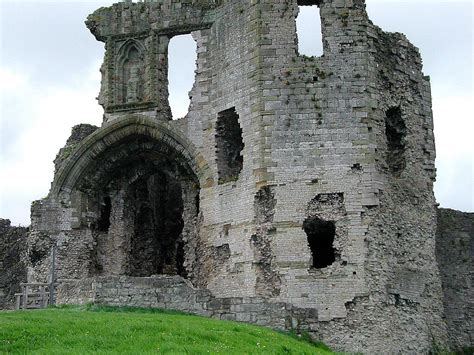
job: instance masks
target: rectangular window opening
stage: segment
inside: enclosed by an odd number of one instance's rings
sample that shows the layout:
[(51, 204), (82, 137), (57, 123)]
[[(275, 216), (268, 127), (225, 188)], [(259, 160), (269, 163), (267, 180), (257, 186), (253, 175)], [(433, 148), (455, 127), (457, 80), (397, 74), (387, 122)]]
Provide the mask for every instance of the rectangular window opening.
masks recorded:
[(299, 13), (296, 19), (296, 25), (298, 49), (298, 55), (311, 56), (323, 56), (323, 43), (321, 21), (319, 7), (319, 1), (311, 0), (298, 0)]
[(190, 33), (172, 37), (169, 44), (168, 51), (168, 77), (169, 103), (174, 120), (184, 117), (188, 112), (190, 101), (189, 93), (194, 85), (195, 77), (197, 54), (197, 45)]
[(334, 222), (323, 220), (317, 217), (308, 217), (303, 224), (303, 228), (307, 236), (308, 244), (311, 251), (312, 261), (311, 267), (318, 269), (324, 268), (334, 263), (337, 255), (333, 245), (334, 241), (336, 228)]

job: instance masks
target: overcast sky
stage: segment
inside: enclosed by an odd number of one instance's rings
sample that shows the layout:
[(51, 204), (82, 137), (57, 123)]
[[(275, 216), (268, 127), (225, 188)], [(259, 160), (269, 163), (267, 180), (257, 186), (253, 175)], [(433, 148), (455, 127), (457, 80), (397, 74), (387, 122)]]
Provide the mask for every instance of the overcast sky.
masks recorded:
[[(111, 5), (113, 1), (56, 2), (39, 1), (16, 1), (0, 0), (0, 201), (0, 217), (12, 219), (12, 224), (29, 225), (29, 203), (47, 195), (53, 176), (53, 161), (57, 152), (64, 144), (73, 125), (81, 123), (100, 125), (102, 121), (102, 110), (95, 99), (98, 93), (100, 80), (99, 69), (104, 50), (103, 44), (96, 41), (84, 25), (86, 16), (100, 6)], [(473, 172), (474, 160), (473, 127), (473, 2), (410, 0), (403, 1), (366, 0), (368, 13), (373, 22), (387, 31), (405, 33), (412, 43), (419, 47), (424, 61), (424, 73), (431, 76), (437, 150), (437, 166), (438, 172), (435, 193), (440, 206), (469, 211), (474, 211)], [(174, 39), (170, 49), (171, 79), (175, 84), (170, 90), (172, 95), (170, 100), (175, 118), (183, 116), (187, 110), (187, 94), (192, 86), (194, 65), (193, 41), (188, 37)], [(299, 35), (301, 52), (318, 52), (319, 41), (314, 36), (314, 16), (306, 6), (298, 18), (299, 26), (304, 29)]]

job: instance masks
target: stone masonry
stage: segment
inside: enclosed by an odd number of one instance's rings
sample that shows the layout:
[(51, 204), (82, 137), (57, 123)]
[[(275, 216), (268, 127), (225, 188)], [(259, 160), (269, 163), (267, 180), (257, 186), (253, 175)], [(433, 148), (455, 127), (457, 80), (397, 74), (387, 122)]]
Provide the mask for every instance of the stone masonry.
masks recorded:
[(58, 301), (62, 303), (77, 304), (94, 303), (120, 306), (124, 305), (178, 310), (186, 312), (219, 319), (254, 323), (259, 325), (268, 326), (282, 331), (292, 328), (299, 331), (309, 331), (311, 322), (317, 322), (317, 311), (313, 309), (300, 309), (284, 303), (267, 302), (266, 298), (252, 297), (239, 297), (219, 298), (213, 297), (210, 291), (194, 288), (190, 282), (179, 276), (169, 276), (161, 275), (150, 277), (138, 277), (114, 276), (87, 278), (77, 281), (67, 281), (62, 283), (58, 290)]
[[(0, 309), (8, 309), (13, 307), (15, 298), (14, 295), (18, 291), (20, 282), (24, 282), (26, 277), (26, 270), (24, 260), (24, 255), (26, 252), (28, 228), (24, 227), (12, 227), (10, 220), (0, 218)], [(36, 256), (32, 255), (33, 259)]]
[[(435, 153), (429, 78), (423, 75), (419, 51), (400, 33), (385, 33), (368, 19), (363, 0), (160, 0), (135, 3), (128, 1), (101, 8), (90, 15), (85, 23), (97, 40), (106, 43), (99, 102), (105, 108), (102, 127), (80, 126), (58, 155), (54, 180), (48, 197), (33, 204), (26, 262), (29, 281), (45, 281), (49, 278), (50, 253), (37, 260), (34, 251), (57, 247), (58, 301), (68, 303), (92, 302), (174, 308), (222, 318), (254, 322), (282, 329), (304, 330), (338, 350), (373, 353), (428, 353), (434, 343), (448, 344), (448, 331), (444, 317), (442, 281), (435, 256), (436, 206), (433, 190)], [(191, 33), (197, 44), (197, 64), (188, 115), (172, 121), (168, 98), (168, 43), (173, 36)], [(321, 18), (324, 54), (318, 58), (299, 55), (295, 21), (300, 6), (317, 6)]]
[(436, 254), (441, 273), (441, 277), (444, 294), (444, 307), (451, 347), (455, 349), (461, 349), (467, 346), (473, 347), (474, 341), (474, 272), (474, 213), (464, 213), (448, 209), (438, 209), (438, 225), (436, 243)]

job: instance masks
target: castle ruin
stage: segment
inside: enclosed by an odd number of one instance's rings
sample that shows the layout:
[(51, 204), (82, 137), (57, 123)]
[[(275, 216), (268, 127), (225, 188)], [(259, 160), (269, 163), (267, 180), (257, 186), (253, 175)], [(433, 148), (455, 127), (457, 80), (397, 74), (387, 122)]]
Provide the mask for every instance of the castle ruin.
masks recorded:
[[(338, 350), (375, 353), (428, 353), (435, 341), (446, 345), (452, 337), (446, 323), (442, 280), (435, 252), (437, 211), (433, 190), (435, 152), (429, 78), (423, 75), (420, 53), (401, 33), (385, 33), (368, 19), (364, 0), (160, 0), (136, 3), (128, 1), (101, 8), (90, 15), (85, 23), (97, 40), (106, 43), (99, 102), (104, 108), (103, 126), (78, 125), (55, 161), (56, 170), (49, 196), (32, 204), (26, 263), (28, 281), (48, 281), (51, 246), (57, 247), (58, 303), (97, 303), (172, 308), (224, 319), (252, 322), (280, 329), (306, 331)], [(173, 36), (191, 33), (197, 44), (197, 66), (188, 115), (173, 121), (168, 99), (168, 44)], [(300, 6), (319, 7), (324, 54), (319, 57), (299, 56), (295, 21)], [(462, 322), (460, 345), (472, 344), (472, 320)]]

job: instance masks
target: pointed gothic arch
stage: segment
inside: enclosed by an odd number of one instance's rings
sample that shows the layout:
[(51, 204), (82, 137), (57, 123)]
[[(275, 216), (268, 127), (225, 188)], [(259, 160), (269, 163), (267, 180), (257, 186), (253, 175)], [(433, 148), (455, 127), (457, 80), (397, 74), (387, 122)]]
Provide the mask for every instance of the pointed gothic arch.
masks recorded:
[(71, 208), (78, 217), (78, 222), (72, 228), (92, 236), (93, 242), (89, 275), (94, 276), (110, 275), (147, 276), (159, 274), (178, 275), (192, 279), (196, 261), (194, 253), (199, 237), (198, 223), (200, 214), (199, 199), (201, 187), (212, 182), (211, 175), (203, 157), (197, 152), (192, 143), (167, 122), (159, 122), (142, 115), (129, 115), (106, 124), (86, 138), (65, 162), (56, 175), (49, 198), (58, 202), (64, 207)]
[(117, 79), (115, 85), (115, 101), (120, 104), (133, 103), (144, 101), (146, 96), (144, 84), (145, 82), (144, 64), (146, 51), (145, 47), (138, 39), (128, 39), (118, 47), (115, 62), (115, 76)]
[(127, 138), (137, 136), (144, 137), (149, 141), (148, 145), (155, 143), (154, 148), (160, 149), (174, 159), (179, 168), (195, 176), (200, 185), (213, 185), (213, 180), (208, 165), (204, 158), (197, 150), (192, 143), (170, 124), (166, 122), (154, 120), (142, 115), (128, 115), (107, 123), (84, 140), (69, 158), (57, 173), (50, 192), (50, 197), (58, 198), (62, 195), (68, 195), (77, 187), (79, 183), (96, 162), (114, 147), (126, 142)]

